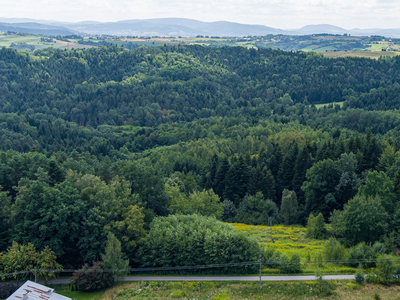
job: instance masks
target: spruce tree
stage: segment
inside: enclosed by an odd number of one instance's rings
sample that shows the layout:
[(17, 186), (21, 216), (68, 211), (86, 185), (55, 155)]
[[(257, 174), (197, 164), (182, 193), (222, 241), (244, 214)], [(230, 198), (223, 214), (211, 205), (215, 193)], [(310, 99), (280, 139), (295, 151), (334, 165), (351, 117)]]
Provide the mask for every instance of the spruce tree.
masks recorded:
[(280, 214), (284, 221), (286, 225), (292, 224), (297, 214), (298, 204), (296, 194), (294, 191), (290, 191), (286, 189), (285, 189), (282, 194), (282, 198)]

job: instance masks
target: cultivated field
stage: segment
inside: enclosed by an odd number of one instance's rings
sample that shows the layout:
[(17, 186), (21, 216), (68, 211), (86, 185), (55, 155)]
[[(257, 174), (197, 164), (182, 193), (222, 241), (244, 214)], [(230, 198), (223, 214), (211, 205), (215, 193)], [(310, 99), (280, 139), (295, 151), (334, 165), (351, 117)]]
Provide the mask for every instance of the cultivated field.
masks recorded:
[(379, 51), (367, 52), (363, 52), (359, 51), (361, 52), (323, 52), (324, 56), (336, 58), (341, 57), (361, 57), (366, 58), (377, 59), (384, 56), (389, 56), (391, 57), (400, 55), (400, 52), (390, 51)]

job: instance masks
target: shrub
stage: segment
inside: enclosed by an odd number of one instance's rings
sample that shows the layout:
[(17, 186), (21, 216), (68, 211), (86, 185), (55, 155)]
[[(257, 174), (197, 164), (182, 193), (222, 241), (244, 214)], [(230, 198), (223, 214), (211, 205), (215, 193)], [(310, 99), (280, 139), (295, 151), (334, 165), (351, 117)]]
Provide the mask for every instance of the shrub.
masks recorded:
[(381, 253), (381, 243), (375, 243), (374, 246), (367, 245), (364, 241), (355, 246), (350, 248), (347, 250), (346, 259), (349, 266), (353, 267), (357, 267), (359, 262), (362, 261), (363, 268), (370, 268), (376, 266), (375, 261), (377, 257)]
[(227, 293), (220, 293), (214, 297), (213, 300), (230, 300), (230, 297), (228, 297)]
[(334, 238), (331, 238), (325, 243), (324, 248), (324, 252), (325, 260), (330, 261), (339, 261), (343, 259), (345, 255), (345, 249), (344, 245), (341, 245), (339, 241)]
[(256, 225), (269, 225), (270, 218), (275, 218), (278, 214), (278, 208), (275, 202), (269, 200), (265, 200), (263, 194), (259, 191), (255, 196), (247, 195), (244, 197), (238, 208), (236, 218), (235, 218), (237, 222), (242, 223)]
[(107, 288), (113, 285), (114, 279), (111, 272), (104, 272), (101, 266), (101, 262), (94, 262), (92, 267), (86, 264), (82, 269), (74, 272), (73, 277), (71, 281), (71, 284), (75, 285), (79, 291), (85, 291), (85, 292), (98, 290), (102, 289)]
[(312, 213), (311, 213), (308, 220), (306, 228), (307, 228), (306, 235), (307, 237), (315, 239), (325, 239), (327, 236), (327, 231), (325, 225), (323, 216), (320, 212), (316, 218)]
[(384, 283), (387, 283), (393, 279), (393, 276), (395, 272), (395, 267), (393, 262), (393, 258), (389, 255), (381, 255), (377, 258), (376, 269), (376, 275), (381, 278)]
[(360, 273), (356, 273), (355, 275), (355, 279), (356, 283), (361, 284), (363, 284), (365, 280), (364, 275)]
[[(171, 215), (166, 217), (161, 217), (155, 218), (151, 224), (151, 228), (142, 245), (138, 250), (137, 259), (141, 266), (146, 267), (175, 266), (185, 266), (214, 264), (237, 263), (249, 261), (257, 261), (261, 252), (257, 239), (242, 231), (236, 229), (229, 225), (219, 221), (212, 217), (208, 217), (196, 215)], [(258, 267), (256, 265), (251, 267), (243, 267), (243, 269), (253, 269)], [(240, 267), (231, 270), (241, 271)]]
[(329, 297), (329, 296), (333, 295), (335, 289), (335, 285), (330, 281), (326, 280), (324, 280), (322, 276), (319, 272), (319, 270), (317, 270), (316, 276), (315, 293), (319, 298)]
[(174, 298), (181, 298), (185, 296), (184, 292), (181, 290), (176, 290), (172, 292), (171, 297)]

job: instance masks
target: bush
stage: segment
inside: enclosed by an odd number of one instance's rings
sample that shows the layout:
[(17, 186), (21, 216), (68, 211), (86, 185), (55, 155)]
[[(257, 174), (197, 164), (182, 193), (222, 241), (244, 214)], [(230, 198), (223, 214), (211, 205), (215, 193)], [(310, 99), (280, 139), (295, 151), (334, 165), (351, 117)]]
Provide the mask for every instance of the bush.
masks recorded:
[(360, 273), (356, 273), (355, 275), (355, 279), (356, 283), (361, 284), (363, 284), (365, 280), (364, 275)]
[[(216, 264), (237, 263), (251, 261), (257, 261), (261, 252), (257, 239), (248, 235), (247, 233), (238, 230), (229, 225), (219, 221), (212, 217), (207, 217), (196, 215), (171, 215), (166, 217), (161, 217), (155, 218), (151, 224), (151, 228), (142, 245), (138, 250), (137, 260), (142, 267), (181, 266), (186, 266)], [(241, 271), (250, 269), (254, 271), (258, 267), (253, 265), (248, 267), (238, 268), (232, 268), (232, 271)]]
[(323, 216), (320, 212), (316, 218), (312, 213), (311, 213), (308, 220), (306, 228), (307, 229), (306, 234), (307, 238), (320, 239), (325, 239), (327, 236), (327, 231), (325, 225)]
[(104, 272), (101, 266), (101, 262), (94, 262), (92, 267), (90, 267), (86, 264), (82, 269), (74, 272), (73, 277), (70, 284), (76, 285), (77, 289), (80, 291), (88, 292), (102, 289), (107, 288), (113, 285), (114, 279), (111, 272)]
[(324, 252), (325, 260), (330, 261), (339, 261), (343, 259), (345, 255), (345, 249), (344, 245), (341, 245), (339, 241), (334, 238), (331, 238), (325, 243), (324, 248)]
[(255, 196), (247, 195), (245, 196), (239, 206), (235, 220), (240, 223), (250, 224), (255, 225), (269, 225), (270, 218), (274, 218), (278, 216), (278, 208), (275, 202), (269, 200), (265, 200), (263, 194), (259, 191)]
[(174, 298), (181, 298), (185, 296), (184, 292), (181, 290), (176, 290), (172, 292), (171, 297)]
[(375, 267), (376, 265), (375, 261), (377, 256), (378, 256), (380, 249), (380, 242), (376, 245), (372, 246), (368, 245), (364, 242), (362, 242), (355, 246), (350, 248), (347, 250), (346, 259), (349, 266), (353, 267), (357, 267), (360, 262), (362, 263), (363, 268), (368, 268)]
[(355, 275), (355, 279), (356, 283), (361, 284), (363, 284), (365, 280), (363, 273), (363, 269), (362, 264), (359, 264)]
[(376, 269), (376, 275), (385, 283), (389, 283), (392, 279), (393, 281), (393, 276), (395, 272), (395, 267), (393, 262), (393, 258), (389, 255), (381, 255), (377, 258)]

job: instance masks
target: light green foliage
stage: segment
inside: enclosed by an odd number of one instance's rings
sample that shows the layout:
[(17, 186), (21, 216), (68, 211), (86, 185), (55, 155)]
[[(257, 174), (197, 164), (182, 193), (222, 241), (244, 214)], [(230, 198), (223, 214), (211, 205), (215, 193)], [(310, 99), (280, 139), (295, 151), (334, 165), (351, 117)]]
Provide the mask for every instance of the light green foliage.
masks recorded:
[(177, 184), (172, 185), (172, 186), (167, 183), (165, 185), (167, 195), (171, 198), (168, 206), (173, 213), (180, 214), (197, 214), (205, 216), (213, 216), (219, 219), (222, 217), (223, 211), (223, 205), (220, 201), (219, 196), (215, 194), (212, 190), (195, 191), (187, 196), (182, 192)]
[[(167, 217), (161, 217), (155, 218), (151, 225), (151, 228), (138, 252), (138, 258), (142, 266), (152, 266), (156, 267), (165, 266), (185, 266), (226, 263), (232, 263), (257, 260), (260, 250), (257, 240), (243, 232), (236, 230), (231, 226), (216, 220), (215, 218), (196, 215), (171, 215)], [(240, 267), (235, 269), (239, 271)]]
[(339, 241), (334, 238), (329, 238), (325, 243), (324, 248), (324, 252), (325, 260), (330, 261), (340, 261), (344, 259), (346, 251), (344, 245), (342, 245)]
[(232, 299), (226, 294), (228, 293), (220, 293), (214, 297), (213, 300), (228, 300)]
[(393, 261), (393, 257), (389, 255), (381, 255), (377, 257), (376, 269), (376, 273), (383, 281), (383, 282), (387, 283), (393, 279), (393, 277), (395, 270), (395, 266)]
[(145, 236), (146, 232), (144, 228), (144, 220), (145, 216), (143, 212), (143, 208), (141, 208), (137, 205), (130, 205), (122, 212), (120, 221), (116, 220), (112, 220), (109, 224), (105, 226), (106, 230), (113, 232), (119, 236), (124, 243), (125, 249), (130, 252), (134, 250), (138, 242)]
[[(37, 252), (35, 248), (32, 244), (24, 245), (18, 244), (17, 242), (13, 242), (11, 247), (1, 256), (1, 264), (0, 268), (6, 273), (12, 273), (21, 271), (42, 270), (57, 270), (62, 269), (61, 265), (57, 263), (56, 258), (53, 251), (47, 246), (40, 252)], [(41, 271), (38, 272), (39, 278), (42, 278), (45, 282), (56, 277), (56, 273), (50, 272)], [(29, 274), (17, 275), (13, 275), (14, 278), (20, 277), (24, 278)]]
[(171, 295), (172, 298), (181, 298), (185, 296), (184, 292), (181, 290), (176, 290), (172, 292)]
[(277, 217), (278, 213), (278, 207), (273, 201), (269, 200), (265, 200), (262, 193), (258, 192), (255, 196), (246, 195), (240, 204), (237, 210), (237, 214), (235, 220), (240, 223), (252, 224), (257, 225), (267, 225), (271, 222)]
[(101, 255), (102, 259), (102, 264), (104, 269), (108, 269), (113, 271), (112, 273), (117, 276), (122, 276), (128, 273), (127, 269), (129, 268), (129, 260), (125, 260), (121, 251), (121, 242), (116, 238), (117, 237), (110, 232), (107, 237), (107, 241), (105, 249), (105, 253)]
[(298, 205), (296, 193), (294, 191), (290, 191), (286, 189), (284, 189), (282, 194), (282, 198), (280, 214), (286, 224), (292, 224), (295, 217), (296, 218)]
[(307, 237), (315, 239), (325, 239), (327, 235), (327, 232), (323, 216), (320, 212), (316, 218), (312, 213), (309, 217), (307, 224), (307, 234), (306, 232)]

